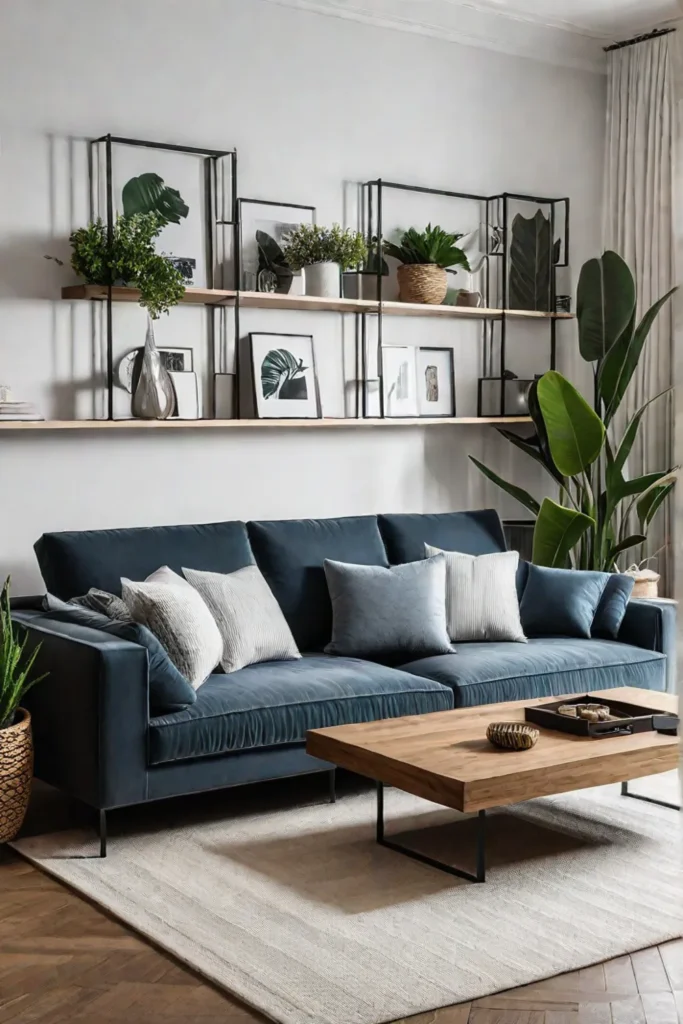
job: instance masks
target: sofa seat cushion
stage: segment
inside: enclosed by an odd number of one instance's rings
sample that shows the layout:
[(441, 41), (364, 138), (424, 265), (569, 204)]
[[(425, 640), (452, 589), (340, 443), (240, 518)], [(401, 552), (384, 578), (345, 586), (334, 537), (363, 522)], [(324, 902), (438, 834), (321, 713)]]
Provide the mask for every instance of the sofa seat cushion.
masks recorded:
[(150, 723), (150, 761), (153, 765), (255, 748), (303, 742), (308, 729), (446, 710), (453, 706), (453, 691), (432, 680), (362, 660), (311, 654), (298, 661), (267, 662), (249, 666), (228, 675), (212, 675), (198, 691), (196, 703), (184, 711), (153, 718)]
[(546, 696), (556, 696), (624, 686), (631, 686), (659, 690), (665, 690), (666, 657), (660, 653), (606, 640), (589, 640), (570, 638), (535, 638), (524, 645), (508, 642), (458, 644), (456, 656), (436, 656), (402, 665), (404, 671), (448, 685), (453, 688), (456, 707), (461, 707)]

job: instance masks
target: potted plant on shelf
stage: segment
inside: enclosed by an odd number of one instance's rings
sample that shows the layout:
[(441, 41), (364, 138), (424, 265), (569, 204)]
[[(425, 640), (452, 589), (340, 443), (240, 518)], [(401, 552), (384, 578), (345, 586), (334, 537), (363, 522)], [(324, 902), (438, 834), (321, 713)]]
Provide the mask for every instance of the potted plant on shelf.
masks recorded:
[(400, 264), (398, 271), (400, 301), (429, 304), (442, 304), (447, 292), (447, 268), (461, 267), (469, 271), (469, 264), (466, 254), (456, 244), (463, 235), (444, 231), (439, 225), (433, 227), (429, 223), (422, 233), (413, 228), (404, 232), (398, 243), (384, 242), (384, 253), (398, 260)]
[(33, 750), (29, 712), (20, 706), (23, 698), (30, 688), (43, 679), (44, 675), (31, 679), (32, 669), (40, 648), (36, 647), (29, 655), (26, 649), (28, 635), (20, 640), (11, 621), (8, 577), (0, 593), (0, 843), (12, 840), (19, 831), (27, 809), (33, 772)]
[(650, 524), (675, 485), (679, 467), (668, 467), (640, 476), (628, 477), (627, 463), (646, 411), (652, 403), (670, 393), (671, 387), (650, 398), (631, 416), (622, 434), (617, 431), (615, 418), (637, 366), (654, 319), (676, 290), (672, 289), (652, 305), (639, 322), (636, 318), (636, 287), (630, 268), (616, 252), (606, 251), (601, 258), (588, 261), (582, 268), (578, 287), (577, 310), (580, 355), (594, 367), (594, 407), (559, 373), (551, 370), (530, 385), (528, 404), (535, 431), (530, 438), (499, 428), (505, 438), (540, 464), (552, 479), (558, 502), (547, 496), (539, 503), (528, 491), (503, 479), (470, 455), (470, 459), (486, 477), (521, 503), (535, 518), (532, 559), (536, 564), (613, 572), (621, 555), (645, 544)]
[(316, 225), (302, 224), (283, 237), (283, 253), (288, 265), (295, 271), (304, 270), (304, 294), (331, 298), (340, 298), (341, 273), (355, 268), (364, 262), (367, 256), (367, 248), (363, 235), (351, 229), (342, 229), (336, 222), (330, 229)]

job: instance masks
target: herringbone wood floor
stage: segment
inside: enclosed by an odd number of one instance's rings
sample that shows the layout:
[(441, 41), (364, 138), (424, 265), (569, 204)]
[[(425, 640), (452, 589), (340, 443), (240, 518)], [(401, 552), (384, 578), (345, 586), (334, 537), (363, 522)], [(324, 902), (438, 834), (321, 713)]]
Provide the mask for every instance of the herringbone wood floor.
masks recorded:
[[(32, 867), (8, 850), (0, 850), (0, 1024), (188, 1024), (246, 1024), (265, 1020), (262, 1016), (207, 983), (69, 889)], [(601, 965), (465, 1005), (451, 1007), (410, 1018), (410, 1024), (683, 1024), (683, 939)], [(29, 818), (28, 831), (41, 831), (58, 825), (52, 811), (45, 813), (44, 795), (39, 790)]]

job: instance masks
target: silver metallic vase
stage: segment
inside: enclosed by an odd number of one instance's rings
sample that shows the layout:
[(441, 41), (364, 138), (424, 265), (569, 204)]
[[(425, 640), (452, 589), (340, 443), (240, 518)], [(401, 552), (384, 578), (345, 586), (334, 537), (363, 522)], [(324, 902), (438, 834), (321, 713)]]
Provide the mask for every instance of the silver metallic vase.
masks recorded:
[(163, 364), (155, 343), (152, 319), (148, 318), (145, 346), (138, 358), (133, 373), (132, 413), (134, 417), (149, 419), (167, 419), (173, 411), (175, 404), (175, 394), (171, 378)]

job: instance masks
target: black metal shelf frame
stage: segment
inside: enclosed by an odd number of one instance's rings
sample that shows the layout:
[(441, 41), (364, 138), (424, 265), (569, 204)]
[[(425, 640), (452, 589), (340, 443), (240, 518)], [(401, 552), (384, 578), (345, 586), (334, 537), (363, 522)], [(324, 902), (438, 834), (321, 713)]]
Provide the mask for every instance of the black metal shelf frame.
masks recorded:
[[(384, 418), (383, 341), (383, 323), (382, 300), (383, 279), (382, 270), (384, 236), (383, 231), (383, 190), (395, 190), (469, 201), (479, 203), (485, 218), (484, 301), (487, 307), (501, 308), (498, 368), (498, 375), (494, 374), (494, 337), (496, 326), (494, 321), (482, 320), (482, 373), (480, 381), (485, 378), (500, 380), (499, 416), (510, 415), (506, 408), (504, 383), (506, 372), (508, 304), (509, 226), (509, 202), (526, 202), (550, 208), (550, 230), (551, 248), (555, 241), (556, 209), (564, 205), (563, 246), (562, 260), (553, 263), (551, 250), (551, 311), (555, 311), (556, 295), (556, 271), (558, 267), (568, 266), (570, 205), (570, 197), (554, 198), (507, 192), (491, 196), (412, 185), (377, 178), (361, 183), (361, 229), (369, 246), (373, 245), (373, 254), (376, 261), (377, 296), (379, 303), (377, 318), (377, 371), (379, 379), (379, 398), (380, 416)], [(361, 346), (363, 417), (366, 413), (367, 343), (365, 325), (363, 321)], [(550, 325), (550, 369), (556, 369), (557, 345), (557, 319), (552, 316), (542, 322)], [(491, 302), (491, 278), (489, 260), (495, 257), (502, 260), (502, 271), (495, 276), (500, 301)], [(494, 252), (490, 252), (490, 229), (495, 225), (502, 229), (501, 246)], [(480, 382), (478, 388), (477, 415), (482, 416), (481, 398), (482, 390)]]

